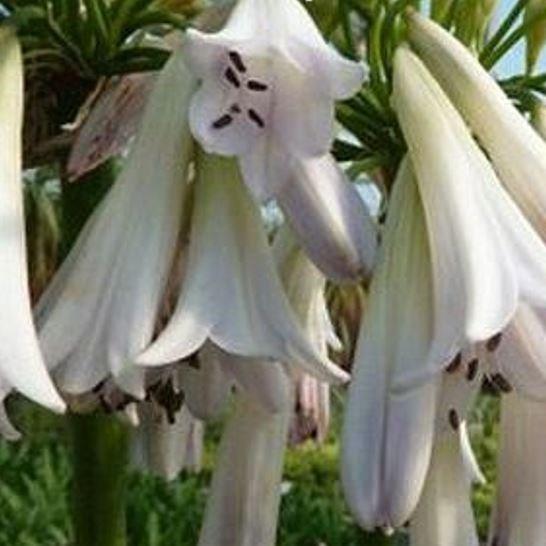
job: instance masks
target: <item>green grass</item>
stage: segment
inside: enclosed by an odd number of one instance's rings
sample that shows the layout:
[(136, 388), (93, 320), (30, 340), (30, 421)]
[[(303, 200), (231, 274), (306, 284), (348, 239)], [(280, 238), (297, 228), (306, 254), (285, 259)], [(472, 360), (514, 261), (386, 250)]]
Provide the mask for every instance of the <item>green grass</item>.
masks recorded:
[[(71, 468), (62, 420), (26, 406), (18, 409), (20, 427), (27, 431), (26, 440), (12, 445), (0, 440), (0, 546), (68, 546), (72, 544), (72, 532), (69, 515)], [(285, 468), (285, 492), (282, 503), (278, 546), (366, 546), (380, 543), (366, 538), (350, 518), (341, 493), (338, 476), (338, 441), (333, 433), (328, 443), (320, 449), (310, 444), (288, 452)], [(129, 481), (127, 505), (127, 520), (130, 546), (195, 546), (198, 534), (213, 464), (210, 441), (203, 472), (198, 475), (184, 475), (173, 483), (166, 483), (160, 479), (132, 472)], [(495, 398), (481, 397), (471, 428), (473, 443), (484, 471), (489, 480), (488, 485), (475, 487), (474, 498), (480, 533), (485, 536), (494, 483), (497, 438), (498, 404)], [(403, 535), (395, 544), (403, 544)], [(218, 438), (215, 430), (211, 437)]]

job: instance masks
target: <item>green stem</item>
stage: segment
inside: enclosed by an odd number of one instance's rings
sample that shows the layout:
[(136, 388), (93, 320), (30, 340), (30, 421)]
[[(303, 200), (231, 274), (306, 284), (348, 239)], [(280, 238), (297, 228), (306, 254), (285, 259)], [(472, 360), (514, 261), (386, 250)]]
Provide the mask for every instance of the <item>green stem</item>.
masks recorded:
[(73, 520), (75, 539), (75, 546), (126, 546), (125, 492), (126, 482), (126, 470), (128, 459), (128, 432), (125, 426), (112, 417), (101, 415), (71, 415), (70, 420), (73, 454), (74, 475), (73, 480)]

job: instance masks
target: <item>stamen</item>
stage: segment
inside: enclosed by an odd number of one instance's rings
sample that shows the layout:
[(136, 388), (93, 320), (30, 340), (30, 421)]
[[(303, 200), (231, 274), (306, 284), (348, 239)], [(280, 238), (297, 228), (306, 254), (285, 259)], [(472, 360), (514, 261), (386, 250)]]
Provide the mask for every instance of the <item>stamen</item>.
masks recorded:
[(471, 361), (468, 364), (466, 376), (466, 379), (470, 382), (472, 382), (475, 378), (476, 377), (479, 365), (479, 360), (476, 358)]
[(233, 118), (230, 114), (226, 114), (221, 117), (215, 121), (213, 122), (212, 127), (215, 129), (221, 129), (229, 125), (233, 122)]
[(236, 75), (234, 71), (231, 67), (228, 67), (225, 71), (224, 76), (225, 74), (226, 79), (234, 86), (239, 89), (241, 86), (240, 82)]
[(457, 431), (459, 429), (460, 423), (460, 419), (458, 414), (456, 410), (454, 409), (450, 409), (449, 412), (448, 417), (450, 425), (453, 429), (453, 430)]
[(237, 114), (241, 113), (241, 109), (239, 105), (235, 103), (230, 108), (230, 112)]
[(230, 51), (228, 54), (235, 67), (239, 72), (244, 73), (245, 73), (247, 69), (244, 63), (240, 54), (236, 51)]
[(505, 377), (501, 373), (497, 373), (491, 377), (491, 380), (498, 389), (502, 392), (507, 394), (513, 392), (513, 387)]
[(250, 119), (255, 123), (261, 128), (265, 128), (265, 123), (264, 121), (256, 111), (250, 108), (247, 112)]
[(488, 340), (486, 344), (486, 347), (489, 352), (493, 352), (497, 350), (502, 340), (502, 333), (499, 333)]
[(268, 89), (268, 85), (259, 81), (255, 80), (250, 80), (247, 82), (247, 86), (249, 90), (259, 92), (267, 91)]
[(446, 368), (445, 371), (450, 374), (452, 374), (456, 372), (459, 368), (461, 364), (462, 360), (462, 354), (459, 352), (450, 363)]

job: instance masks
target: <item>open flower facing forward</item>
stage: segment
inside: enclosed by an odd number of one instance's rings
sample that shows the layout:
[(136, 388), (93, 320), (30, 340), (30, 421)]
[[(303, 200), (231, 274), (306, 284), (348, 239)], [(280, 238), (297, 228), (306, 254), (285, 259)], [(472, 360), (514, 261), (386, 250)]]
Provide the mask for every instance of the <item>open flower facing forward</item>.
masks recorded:
[(39, 403), (57, 411), (62, 411), (65, 407), (47, 373), (40, 351), (32, 317), (28, 281), (23, 204), (22, 165), (23, 83), (23, 62), (19, 44), (13, 29), (2, 25), (0, 32), (0, 293), (3, 308), (0, 323), (0, 433), (5, 432), (10, 439), (16, 437), (16, 433), (10, 426), (2, 406), (3, 399), (13, 388)]
[(187, 121), (189, 101), (195, 88), (195, 81), (184, 65), (182, 54), (179, 50), (173, 56), (159, 77), (145, 112), (139, 134), (119, 179), (87, 223), (69, 255), (40, 302), (37, 311), (41, 345), (48, 365), (54, 372), (58, 385), (67, 393), (80, 394), (93, 389), (110, 377), (124, 390), (140, 398), (144, 396), (144, 371), (132, 366), (135, 358), (152, 340), (185, 213), (185, 201), (188, 188), (187, 173), (193, 143)]
[(192, 103), (190, 118), (193, 133), (206, 151), (227, 156), (239, 156), (244, 180), (260, 198), (272, 197), (288, 181), (292, 158), (321, 157), (328, 152), (333, 138), (334, 100), (348, 98), (358, 90), (364, 78), (364, 70), (361, 65), (345, 59), (326, 43), (303, 6), (296, 0), (240, 0), (236, 5), (224, 29), (215, 35), (189, 29), (186, 40), (186, 50), (190, 66), (203, 83)]

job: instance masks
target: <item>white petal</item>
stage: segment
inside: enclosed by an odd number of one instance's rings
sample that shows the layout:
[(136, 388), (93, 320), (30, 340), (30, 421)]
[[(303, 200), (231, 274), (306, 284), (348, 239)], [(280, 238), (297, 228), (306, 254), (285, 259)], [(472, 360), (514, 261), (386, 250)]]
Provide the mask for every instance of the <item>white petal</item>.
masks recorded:
[(416, 186), (408, 162), (404, 161), (394, 187), (385, 232), (382, 254), (372, 283), (357, 349), (353, 382), (350, 386), (343, 431), (342, 458), (342, 483), (349, 506), (358, 523), (366, 529), (397, 527), (405, 523), (417, 504), (427, 471), (432, 446), (439, 381), (435, 379), (413, 390), (394, 393), (392, 387), (400, 374), (419, 371), (425, 364), (432, 339), (432, 312), (430, 266), (424, 218)]
[(546, 249), (523, 215), (498, 183), (494, 172), (442, 90), (415, 55), (405, 48), (399, 48), (395, 60), (394, 102), (410, 149), (426, 214), (434, 271), (435, 305), (435, 341), (430, 358), (431, 371), (441, 366), (463, 346), (490, 338), (505, 327), (513, 316), (520, 299), (542, 303), (544, 297), (538, 288), (540, 278), (546, 274)]
[(546, 401), (546, 331), (546, 312), (537, 310), (522, 304), (509, 326), (503, 334), (502, 342), (496, 351), (490, 355), (494, 369), (503, 375), (519, 394), (538, 400)]
[(206, 343), (199, 355), (199, 368), (194, 368), (187, 364), (181, 364), (180, 373), (180, 385), (185, 395), (185, 402), (192, 414), (203, 421), (210, 421), (219, 419), (226, 408), (233, 385), (233, 381), (224, 370), (214, 347)]
[(169, 481), (176, 479), (183, 469), (198, 470), (201, 465), (203, 434), (203, 425), (184, 407), (177, 413), (175, 422), (171, 425), (163, 418), (157, 416), (151, 404), (143, 403), (138, 408), (140, 424), (132, 441), (132, 453), (133, 463), (144, 471), (158, 475)]
[(128, 373), (134, 357), (148, 345), (153, 336), (157, 313), (173, 257), (183, 215), (186, 190), (185, 178), (192, 148), (187, 119), (190, 98), (196, 83), (184, 66), (181, 51), (175, 53), (159, 77), (145, 112), (142, 127), (123, 172), (99, 209), (92, 217), (39, 309), (40, 337), (48, 365), (53, 368), (60, 366), (59, 376), (63, 387), (68, 391), (79, 393), (90, 389), (108, 373), (120, 378), (120, 383), (138, 397), (143, 395), (143, 371), (134, 370)]
[(409, 16), (409, 36), (411, 43), (470, 126), (488, 153), (502, 182), (542, 237), (546, 238), (546, 144), (514, 106), (493, 78), (486, 72), (472, 53), (441, 27), (414, 12)]
[(502, 398), (501, 441), (499, 468), (499, 482), (489, 544), (496, 544), (500, 546), (540, 546), (546, 542), (546, 521), (544, 517), (546, 506), (546, 467), (544, 454), (546, 449), (544, 432), (546, 425), (546, 409), (544, 404), (530, 401), (513, 394)]
[(222, 351), (219, 357), (222, 368), (227, 375), (235, 380), (236, 385), (245, 392), (245, 396), (251, 399), (265, 410), (272, 413), (277, 413), (286, 408), (289, 403), (287, 396), (287, 382), (289, 382), (289, 375), (281, 364), (234, 356)]
[(290, 180), (295, 158), (285, 154), (272, 137), (267, 136), (258, 140), (253, 148), (246, 154), (240, 157), (240, 166), (242, 175), (245, 182), (258, 202), (264, 202), (278, 195)]
[(223, 435), (203, 525), (198, 546), (274, 546), (276, 537), (276, 526), (281, 490), (282, 467), (289, 423), (291, 415), (291, 405), (284, 411), (278, 414), (269, 414), (251, 400), (240, 394), (235, 412), (229, 421)]
[(271, 253), (258, 210), (242, 184), (235, 163), (218, 157), (201, 155), (198, 159), (195, 204), (187, 272), (182, 292), (172, 319), (160, 336), (137, 360), (144, 365), (161, 365), (187, 357), (195, 348), (188, 334), (188, 325), (207, 333), (211, 341), (227, 352), (246, 357), (271, 359), (283, 362), (297, 362), (299, 366), (323, 379), (337, 381), (346, 380), (346, 374), (311, 347), (290, 308), (275, 269)]
[(290, 182), (277, 195), (278, 202), (306, 252), (318, 267), (330, 278), (337, 281), (354, 280), (371, 272), (375, 259), (377, 243), (377, 229), (356, 188), (351, 184), (333, 158), (328, 155), (317, 159), (297, 160)]
[(5, 382), (35, 401), (57, 411), (64, 411), (64, 404), (55, 389), (48, 375), (41, 356), (32, 317), (28, 281), (23, 202), (22, 168), (23, 78), (23, 63), (20, 48), (14, 30), (4, 25), (0, 30), (0, 240), (0, 291), (3, 309), (0, 325), (0, 374)]
[(423, 493), (410, 525), (410, 546), (479, 546), (470, 498), (471, 488), (471, 483), (467, 476), (459, 441), (458, 434), (448, 434), (441, 437), (436, 441), (431, 461), (431, 465)]

